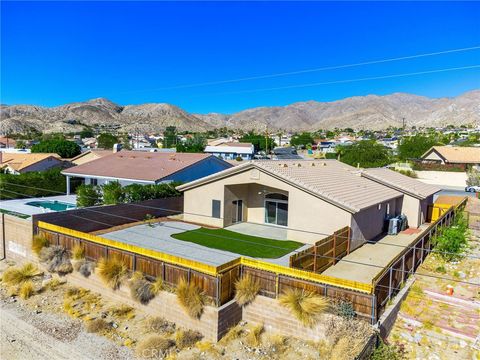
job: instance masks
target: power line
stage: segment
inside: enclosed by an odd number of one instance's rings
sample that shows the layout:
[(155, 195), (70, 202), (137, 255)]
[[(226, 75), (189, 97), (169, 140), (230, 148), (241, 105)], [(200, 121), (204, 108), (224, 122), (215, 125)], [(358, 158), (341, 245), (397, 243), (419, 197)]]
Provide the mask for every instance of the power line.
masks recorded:
[(302, 74), (348, 68), (384, 63), (428, 57), (440, 55), (470, 51), (480, 49), (480, 46), (471, 46), (473, 47), (460, 48), (441, 51), (404, 56), (393, 58), (382, 59), (366, 61), (355, 63), (339, 65), (321, 67), (285, 72), (238, 78), (187, 84), (140, 90), (127, 92), (122, 92), (122, 94), (153, 91), (170, 90), (189, 88), (234, 83), (255, 80), (257, 80)]
[[(364, 243), (379, 245), (392, 246), (398, 247), (404, 249), (422, 249), (414, 246), (406, 246), (398, 244), (388, 243), (378, 243), (377, 241), (369, 240), (358, 238), (350, 238), (350, 240), (357, 241)], [(135, 206), (170, 212), (176, 214), (180, 211), (164, 208), (151, 206), (133, 203), (125, 203), (121, 205)], [(333, 234), (328, 234), (324, 233), (309, 231), (292, 228), (288, 229), (290, 230), (312, 234), (326, 236), (330, 236)], [(456, 253), (451, 252), (439, 251), (434, 249), (429, 252), (440, 254), (457, 255)], [(35, 198), (35, 196), (28, 195), (10, 190), (2, 190), (19, 195)], [(131, 218), (112, 214), (108, 214), (112, 216), (121, 217), (127, 220), (131, 220), (138, 221), (138, 219)], [(196, 215), (211, 218), (212, 216), (201, 214), (182, 212), (185, 214)], [(219, 235), (211, 235), (214, 236), (221, 237), (232, 240), (238, 240), (237, 238), (221, 236)], [(477, 257), (469, 255), (464, 255), (464, 257), (475, 259), (480, 259), (480, 257)], [(47, 190), (23, 185), (17, 185), (19, 186), (29, 188), (43, 190)], [(256, 224), (261, 226), (272, 227), (271, 225), (265, 224)], [(84, 210), (94, 211), (98, 212), (90, 208), (81, 208)], [(314, 246), (314, 244), (300, 242), (304, 245), (310, 245)], [(66, 194), (65, 193), (53, 191), (57, 193)], [(16, 185), (18, 184), (6, 183), (12, 185)], [(99, 212), (100, 213), (107, 214), (103, 212)], [(183, 231), (185, 229), (179, 229)]]

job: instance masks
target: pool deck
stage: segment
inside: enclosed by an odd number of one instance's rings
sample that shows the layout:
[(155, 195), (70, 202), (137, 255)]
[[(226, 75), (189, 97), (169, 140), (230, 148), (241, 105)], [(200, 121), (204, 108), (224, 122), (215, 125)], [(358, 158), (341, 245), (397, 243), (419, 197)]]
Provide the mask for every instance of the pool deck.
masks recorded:
[(37, 201), (57, 201), (71, 204), (76, 205), (76, 195), (61, 195), (59, 196), (43, 197), (33, 198), (29, 198), (9, 200), (4, 200), (0, 201), (0, 209), (22, 214), (30, 216), (44, 213), (53, 211), (44, 208), (27, 205), (27, 203)]
[(411, 246), (415, 239), (421, 235), (426, 230), (430, 224), (424, 224), (414, 233), (402, 232), (397, 235), (387, 235), (374, 243), (367, 243), (362, 246), (341, 259), (338, 263), (332, 266), (321, 274), (354, 281), (371, 284), (374, 278), (399, 254), (403, 251), (406, 246)]

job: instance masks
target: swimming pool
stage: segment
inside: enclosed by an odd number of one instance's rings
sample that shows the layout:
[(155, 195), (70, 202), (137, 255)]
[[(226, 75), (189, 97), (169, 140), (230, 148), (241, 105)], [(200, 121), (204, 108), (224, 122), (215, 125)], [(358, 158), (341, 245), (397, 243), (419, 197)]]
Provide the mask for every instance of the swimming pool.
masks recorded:
[(76, 208), (76, 205), (58, 201), (33, 201), (25, 204), (26, 205), (48, 209), (54, 211), (62, 211)]

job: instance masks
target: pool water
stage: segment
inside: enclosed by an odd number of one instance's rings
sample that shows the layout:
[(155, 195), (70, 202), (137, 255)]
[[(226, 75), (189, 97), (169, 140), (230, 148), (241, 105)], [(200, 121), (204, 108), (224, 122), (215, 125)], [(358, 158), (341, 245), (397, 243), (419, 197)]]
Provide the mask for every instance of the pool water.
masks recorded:
[(44, 208), (47, 209), (54, 211), (62, 211), (76, 208), (76, 206), (72, 204), (56, 201), (32, 201), (25, 204), (27, 205)]

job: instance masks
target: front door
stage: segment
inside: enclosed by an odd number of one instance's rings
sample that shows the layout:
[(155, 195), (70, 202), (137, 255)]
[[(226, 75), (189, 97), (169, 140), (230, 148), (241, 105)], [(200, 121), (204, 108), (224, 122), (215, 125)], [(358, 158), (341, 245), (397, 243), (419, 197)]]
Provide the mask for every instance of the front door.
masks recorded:
[(244, 221), (243, 220), (243, 200), (236, 200), (232, 201), (232, 224), (233, 224)]

